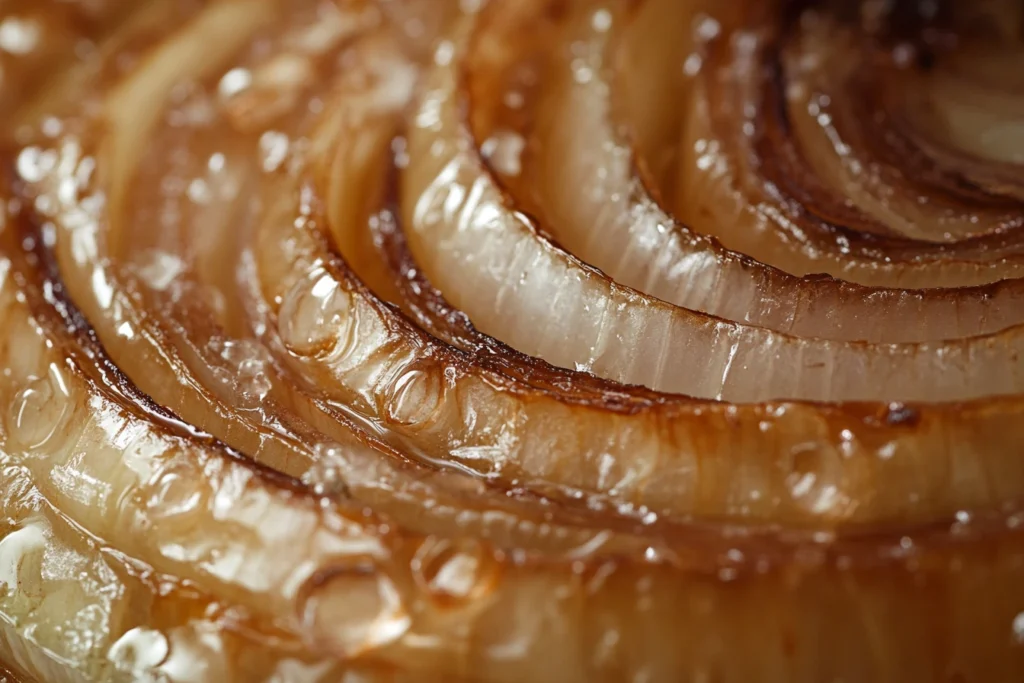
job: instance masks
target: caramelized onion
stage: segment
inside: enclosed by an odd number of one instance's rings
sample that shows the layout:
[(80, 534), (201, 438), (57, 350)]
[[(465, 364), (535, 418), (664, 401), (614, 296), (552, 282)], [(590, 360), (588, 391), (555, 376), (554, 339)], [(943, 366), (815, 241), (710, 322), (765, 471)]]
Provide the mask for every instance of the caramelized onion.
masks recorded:
[[(531, 129), (522, 134), (555, 142), (525, 146), (524, 172), (503, 181), (512, 187), (530, 182), (530, 188), (515, 188), (517, 197), (529, 201), (531, 187), (543, 199), (536, 208), (560, 243), (584, 260), (599, 267), (618, 281), (677, 305), (803, 337), (876, 342), (915, 342), (941, 340), (998, 331), (1021, 322), (1017, 302), (1021, 297), (1018, 284), (1010, 282), (958, 291), (869, 288), (823, 276), (798, 278), (722, 247), (717, 241), (696, 231), (708, 221), (695, 201), (680, 211), (694, 219), (694, 229), (674, 221), (651, 194), (651, 173), (639, 173), (658, 162), (631, 153), (625, 141), (616, 140), (612, 118), (615, 101), (621, 117), (640, 134), (662, 140), (668, 135), (650, 132), (667, 124), (653, 120), (666, 106), (640, 89), (683, 95), (675, 54), (697, 47), (691, 42), (663, 41), (665, 52), (651, 53), (649, 34), (658, 29), (698, 37), (700, 15), (693, 3), (650, 2), (636, 15), (621, 16), (601, 31), (593, 29), (593, 15), (583, 23), (580, 40), (592, 45), (584, 61), (567, 49), (545, 78)], [(736, 223), (735, 210), (747, 212), (741, 195), (713, 203), (723, 222)], [(717, 145), (708, 132), (687, 129), (694, 149)], [(704, 169), (712, 157), (688, 150), (691, 169)], [(591, 188), (581, 196), (559, 190), (566, 181)], [(476, 131), (477, 140), (486, 140), (499, 121)], [(677, 67), (658, 80), (655, 68), (676, 63)], [(617, 36), (617, 56), (606, 44)], [(704, 111), (699, 96), (693, 93), (694, 107)], [(609, 77), (610, 71), (621, 72), (621, 83)], [(633, 78), (634, 73), (652, 74), (646, 79)], [(511, 31), (500, 34), (507, 43)], [(644, 142), (644, 150), (658, 143)], [(695, 82), (687, 90), (700, 90)]]
[[(1012, 328), (999, 335), (925, 344), (888, 345), (844, 343), (784, 334), (671, 306), (640, 291), (625, 288), (571, 256), (544, 236), (530, 219), (509, 206), (460, 128), (457, 60), (436, 67), (409, 137), (411, 163), (404, 175), (403, 202), (411, 251), (433, 282), (483, 331), (499, 337), (521, 351), (560, 366), (591, 371), (610, 380), (701, 397), (746, 402), (782, 397), (811, 400), (953, 400), (1019, 392), (1014, 369), (1018, 331)], [(696, 368), (687, 360), (700, 348), (703, 362)]]
[(157, 0), (137, 8), (112, 0), (34, 9), (51, 33), (92, 41), (87, 55), (54, 41), (1, 64), (13, 84), (0, 110), (8, 141), (0, 202), (0, 661), (16, 675), (45, 680), (294, 681), (792, 681), (1015, 680), (1023, 676), (1024, 596), (1021, 345), (1015, 78), (997, 77), (1020, 61), (1010, 2), (924, 14), (865, 2), (852, 13), (831, 3), (495, 0), (482, 4), (409, 0)]

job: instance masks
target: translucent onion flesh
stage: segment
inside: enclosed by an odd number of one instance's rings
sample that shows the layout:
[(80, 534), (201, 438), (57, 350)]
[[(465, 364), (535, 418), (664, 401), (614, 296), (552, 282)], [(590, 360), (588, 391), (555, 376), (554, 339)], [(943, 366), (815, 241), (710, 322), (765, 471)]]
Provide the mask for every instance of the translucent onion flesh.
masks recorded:
[[(567, 47), (554, 61), (540, 85), (530, 129), (519, 134), (538, 143), (525, 142), (521, 173), (502, 179), (518, 199), (527, 200), (532, 192), (539, 197), (535, 210), (561, 245), (619, 282), (676, 305), (802, 337), (890, 343), (933, 341), (996, 332), (1021, 322), (1019, 315), (1020, 284), (1014, 281), (956, 291), (869, 288), (823, 276), (799, 278), (726, 249), (699, 229), (710, 220), (705, 210), (737, 231), (744, 231), (742, 214), (757, 210), (746, 205), (740, 188), (731, 197), (701, 198), (680, 210), (694, 220), (694, 229), (673, 219), (652, 193), (657, 189), (640, 169), (657, 167), (657, 160), (641, 156), (615, 135), (616, 126), (629, 126), (635, 135), (662, 138), (648, 129), (667, 126), (654, 118), (667, 107), (645, 91), (668, 92), (697, 101), (689, 106), (703, 111), (699, 82), (679, 86), (678, 53), (699, 49), (695, 41), (661, 41), (665, 51), (653, 53), (649, 36), (656, 30), (673, 30), (676, 34), (691, 35), (699, 18), (697, 3), (649, 3), (634, 15), (619, 16), (611, 26), (595, 30), (592, 13), (563, 28), (591, 46), (583, 60)], [(695, 198), (704, 186), (692, 178), (710, 163), (710, 152), (687, 151), (678, 182), (692, 185)], [(712, 133), (691, 120), (686, 139), (695, 151), (715, 144)], [(500, 120), (474, 130), (478, 144), (510, 133)], [(514, 40), (515, 32), (502, 28), (495, 42)], [(677, 64), (659, 80), (654, 66)], [(588, 187), (582, 196), (564, 191), (565, 187)], [(479, 81), (490, 77), (478, 66), (472, 72)], [(664, 149), (648, 141), (640, 149)], [(651, 74), (646, 80), (634, 77), (636, 73)]]
[[(519, 165), (522, 184), (493, 174), (519, 164), (513, 136), (473, 140), (492, 123), (494, 62), (505, 60), (497, 17), (539, 21), (535, 54), (567, 41), (561, 21), (582, 16), (600, 33), (631, 13), (678, 11), (653, 1), (632, 9), (586, 2), (427, 6), (417, 1), (213, 0), (185, 5), (156, 1), (117, 25), (87, 30), (107, 37), (3, 121), (19, 121), (0, 222), (0, 487), (5, 491), (0, 546), (0, 658), (14, 674), (47, 680), (296, 681), (773, 681), (1021, 678), (1022, 613), (1020, 402), (1015, 392), (1012, 318), (967, 326), (960, 342), (851, 344), (841, 329), (832, 340), (692, 312), (615, 283), (542, 233), (553, 198), (519, 197), (535, 181), (531, 165)], [(634, 153), (644, 177), (614, 169), (670, 221), (657, 186), (679, 176), (669, 147), (647, 154), (675, 123), (669, 96), (647, 81), (645, 130)], [(918, 109), (898, 109), (908, 144), (959, 159)], [(614, 139), (606, 94), (593, 92), (593, 121), (549, 92), (601, 139)], [(1011, 197), (1012, 173), (970, 157), (970, 177)], [(665, 67), (668, 22), (651, 36), (647, 60)], [(755, 402), (775, 395), (811, 398), (875, 398), (877, 403)], [(822, 291), (866, 295), (865, 287), (821, 279)], [(923, 291), (906, 295), (941, 312), (945, 299)], [(977, 399), (969, 403), (904, 404), (900, 398)], [(536, 130), (542, 142), (564, 143), (563, 134)], [(820, 352), (826, 367), (799, 372)], [(749, 405), (707, 400), (725, 392)], [(703, 400), (657, 391), (688, 390)]]

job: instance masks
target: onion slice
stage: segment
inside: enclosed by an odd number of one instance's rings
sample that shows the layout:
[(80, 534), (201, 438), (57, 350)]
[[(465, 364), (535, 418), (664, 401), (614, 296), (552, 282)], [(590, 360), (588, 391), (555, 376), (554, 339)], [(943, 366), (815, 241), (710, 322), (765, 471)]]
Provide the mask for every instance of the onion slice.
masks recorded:
[[(26, 107), (0, 222), (0, 483), (10, 528), (0, 533), (0, 656), (48, 679), (268, 681), (548, 681), (905, 679), (926, 676), (1022, 678), (1018, 625), (1024, 612), (1020, 396), (991, 392), (996, 367), (1012, 393), (1016, 328), (961, 340), (982, 371), (964, 391), (956, 374), (928, 376), (933, 399), (977, 395), (971, 403), (908, 404), (888, 401), (892, 384), (867, 393), (885, 403), (757, 402), (741, 405), (666, 393), (581, 371), (602, 353), (618, 353), (622, 372), (645, 372), (644, 343), (664, 353), (640, 380), (657, 387), (680, 338), (695, 368), (717, 351), (694, 328), (766, 341), (761, 353), (797, 368), (816, 359), (785, 353), (842, 350), (835, 363), (889, 358), (894, 373), (948, 359), (954, 343), (884, 345), (807, 338), (699, 314), (621, 286), (554, 244), (526, 214), (530, 177), (506, 191), (492, 171), (525, 170), (514, 139), (494, 127), (507, 56), (500, 30), (528, 37), (529, 59), (547, 59), (563, 20), (581, 14), (595, 31), (619, 21), (587, 3), (465, 3), (432, 9), (419, 1), (223, 0), (184, 5), (157, 1), (139, 24), (120, 28), (80, 73), (87, 79), (63, 101), (55, 85)], [(756, 368), (739, 369), (751, 401), (770, 395), (858, 396), (856, 386), (789, 387), (781, 363), (758, 390)], [(649, 93), (636, 167), (645, 174), (642, 146), (672, 134), (671, 93)], [(101, 590), (71, 562), (47, 563), (57, 544), (25, 552), (39, 535), (64, 541), (94, 574), (104, 565), (117, 575)], [(72, 611), (114, 624), (87, 642), (46, 630)], [(651, 160), (652, 178), (672, 183), (672, 159)], [(654, 60), (675, 31), (667, 21), (649, 47)], [(424, 66), (428, 72), (418, 105), (407, 108)], [(693, 386), (694, 369), (681, 368), (678, 385)], [(58, 128), (35, 117), (45, 110), (60, 116)], [(542, 346), (539, 359), (507, 344)], [(548, 322), (570, 335), (557, 341)], [(545, 362), (561, 352), (565, 368)]]

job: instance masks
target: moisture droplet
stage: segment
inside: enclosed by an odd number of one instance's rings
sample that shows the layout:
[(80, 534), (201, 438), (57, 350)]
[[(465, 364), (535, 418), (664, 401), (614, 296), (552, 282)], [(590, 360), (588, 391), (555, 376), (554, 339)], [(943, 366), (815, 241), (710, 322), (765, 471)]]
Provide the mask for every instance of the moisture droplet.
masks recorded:
[(10, 16), (0, 22), (0, 49), (14, 55), (23, 55), (32, 52), (40, 42), (42, 29), (37, 21)]
[(262, 168), (266, 173), (271, 173), (279, 169), (287, 158), (291, 147), (291, 142), (287, 134), (274, 131), (267, 131), (260, 136), (259, 147)]
[(1024, 644), (1024, 612), (1019, 612), (1013, 620), (1012, 625), (1013, 636), (1016, 643), (1020, 644)]
[(521, 159), (522, 153), (525, 147), (525, 139), (515, 131), (497, 131), (481, 145), (481, 154), (490, 161), (493, 168), (500, 174), (506, 176), (518, 176), (522, 170)]
[(162, 517), (175, 517), (186, 514), (196, 509), (202, 498), (201, 490), (196, 486), (196, 482), (201, 480), (197, 471), (189, 464), (180, 461), (176, 463), (171, 463), (160, 473), (158, 479), (152, 484), (152, 492), (147, 501), (147, 508)]
[(471, 600), (487, 594), (493, 588), (496, 567), (484, 548), (476, 541), (469, 539), (451, 541), (444, 539), (426, 541), (418, 551), (412, 562), (413, 575), (420, 588), (439, 601), (447, 603)]
[(717, 37), (721, 31), (721, 25), (715, 18), (702, 14), (695, 19), (694, 26), (694, 32), (699, 42), (707, 42)]
[(613, 19), (612, 14), (606, 9), (602, 8), (595, 12), (592, 17), (592, 28), (598, 32), (606, 32), (611, 28)]
[(302, 475), (302, 480), (317, 496), (348, 497), (350, 493), (346, 479), (346, 473), (348, 465), (341, 447), (335, 444), (317, 444), (314, 448), (314, 454), (315, 460), (311, 467)]
[(253, 82), (253, 78), (251, 72), (243, 68), (234, 68), (227, 72), (222, 78), (218, 87), (218, 92), (223, 99), (228, 99), (236, 95), (249, 88)]
[(835, 466), (827, 451), (814, 444), (806, 444), (797, 448), (791, 453), (790, 468), (786, 480), (786, 484), (794, 500), (802, 507), (813, 513), (831, 517), (842, 516), (846, 509), (848, 501), (835, 482), (833, 477)]
[(374, 568), (357, 567), (336, 574), (317, 586), (304, 606), (302, 615), (307, 629), (326, 647), (346, 657), (357, 657), (398, 640), (409, 630), (411, 619), (404, 606), (397, 588), (390, 578)]
[(158, 631), (142, 627), (136, 627), (123, 634), (111, 647), (108, 653), (108, 658), (119, 671), (131, 674), (137, 678), (144, 678), (149, 675), (166, 660), (169, 654), (170, 648), (167, 638)]
[(259, 406), (273, 387), (267, 372), (266, 362), (262, 348), (252, 341), (216, 340), (210, 344), (213, 349), (228, 365), (227, 369), (220, 368), (220, 381), (231, 384), (237, 404), (243, 408), (254, 408)]
[(186, 267), (185, 263), (174, 254), (155, 249), (146, 251), (143, 255), (137, 270), (138, 274), (147, 285), (156, 291), (165, 291), (184, 271)]
[(17, 172), (21, 179), (29, 183), (37, 183), (41, 181), (51, 172), (55, 169), (58, 161), (58, 156), (56, 152), (51, 150), (44, 150), (38, 147), (26, 147), (19, 153), (16, 163)]
[(353, 343), (354, 327), (352, 321), (353, 313), (349, 296), (331, 276), (321, 272), (296, 284), (284, 299), (279, 316), (279, 330), (282, 341), (289, 351), (297, 355), (310, 357), (331, 354), (344, 354)]
[(56, 435), (63, 432), (69, 416), (72, 411), (70, 393), (62, 370), (55, 364), (51, 364), (45, 376), (31, 379), (15, 396), (8, 409), (7, 428), (13, 442), (30, 451), (41, 448), (45, 445)]
[(387, 397), (384, 410), (388, 418), (395, 423), (406, 426), (424, 425), (437, 413), (443, 402), (444, 394), (444, 386), (440, 368), (424, 365), (404, 371), (385, 393)]

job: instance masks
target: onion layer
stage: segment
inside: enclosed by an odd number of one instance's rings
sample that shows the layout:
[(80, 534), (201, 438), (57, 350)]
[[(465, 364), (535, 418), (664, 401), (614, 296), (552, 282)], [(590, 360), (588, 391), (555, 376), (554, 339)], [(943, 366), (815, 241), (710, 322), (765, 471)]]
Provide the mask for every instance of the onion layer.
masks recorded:
[[(13, 85), (0, 110), (9, 137), (0, 198), (0, 661), (17, 675), (46, 680), (290, 681), (795, 681), (1016, 680), (1024, 677), (1024, 509), (1017, 294), (1019, 269), (1014, 98), (998, 75), (1019, 53), (1008, 4), (927, 17), (865, 2), (857, 19), (829, 3), (709, 3), (492, 0), (488, 5), (390, 0), (158, 0), (135, 9), (111, 0), (92, 4), (40, 3), (40, 21), (95, 43), (82, 55), (52, 41), (2, 65)], [(27, 38), (0, 25), (0, 53)], [(871, 137), (864, 121), (879, 118), (885, 136)]]

